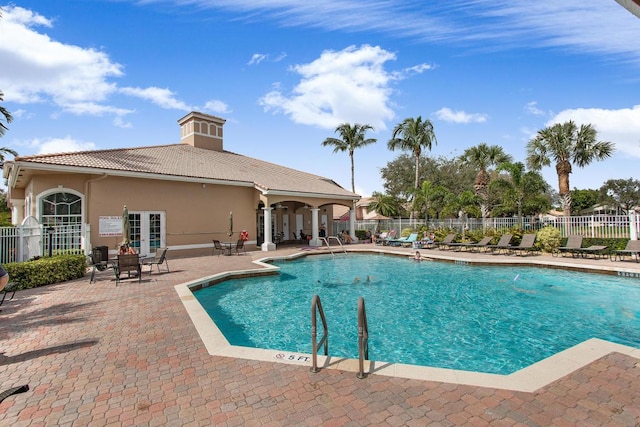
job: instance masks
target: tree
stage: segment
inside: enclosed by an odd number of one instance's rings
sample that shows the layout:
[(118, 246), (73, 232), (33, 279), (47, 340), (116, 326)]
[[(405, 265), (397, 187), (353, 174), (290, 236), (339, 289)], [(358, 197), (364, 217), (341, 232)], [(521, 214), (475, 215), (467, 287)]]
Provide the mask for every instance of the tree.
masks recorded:
[(572, 171), (572, 163), (582, 168), (596, 160), (603, 160), (611, 156), (616, 147), (612, 142), (604, 141), (597, 141), (597, 130), (590, 124), (584, 124), (579, 127), (572, 121), (558, 123), (538, 131), (537, 135), (527, 143), (527, 164), (530, 169), (539, 170), (544, 166), (550, 166), (553, 159), (558, 177), (559, 192), (564, 215), (569, 217), (571, 210), (571, 195), (569, 183), (569, 176)]
[(598, 201), (600, 196), (598, 190), (588, 189), (580, 189), (574, 188), (571, 192), (572, 203), (571, 204), (571, 214), (578, 214), (586, 209), (592, 208)]
[[(4, 117), (4, 121), (9, 124), (13, 119), (13, 118), (9, 111), (4, 108), (5, 107), (0, 106), (0, 115), (1, 113), (0, 122), (0, 137), (2, 137), (9, 128), (3, 123), (2, 117)], [(4, 155), (8, 153), (13, 155), (14, 157), (18, 155), (15, 151), (9, 148), (5, 147), (0, 147), (0, 167), (4, 160)], [(3, 101), (4, 94), (0, 89), (0, 101)]]
[(334, 130), (341, 135), (341, 139), (333, 138), (326, 138), (322, 143), (323, 146), (334, 146), (334, 153), (347, 151), (349, 153), (351, 164), (351, 174), (352, 192), (355, 192), (354, 163), (354, 151), (357, 149), (376, 142), (378, 140), (373, 138), (365, 139), (365, 134), (367, 130), (373, 130), (373, 126), (366, 124), (355, 124), (343, 123)]
[(482, 143), (477, 146), (471, 147), (465, 150), (461, 157), (464, 162), (472, 166), (478, 171), (474, 183), (474, 189), (480, 200), (480, 206), (483, 219), (488, 217), (490, 212), (489, 203), (489, 195), (487, 189), (490, 181), (490, 177), (487, 170), (489, 167), (499, 165), (505, 162), (511, 162), (511, 156), (505, 153), (501, 147), (496, 145), (489, 146), (487, 143)]
[(631, 210), (640, 205), (640, 181), (630, 178), (628, 179), (613, 179), (607, 180), (599, 190), (599, 201), (605, 203), (614, 205), (627, 213)]
[(517, 213), (518, 223), (522, 229), (522, 215), (533, 215), (548, 210), (551, 206), (551, 198), (549, 194), (549, 186), (544, 179), (538, 172), (525, 170), (525, 165), (520, 162), (513, 163), (507, 162), (498, 166), (497, 172), (507, 172), (507, 175), (499, 175), (495, 181), (490, 184), (491, 188), (497, 190), (501, 193), (502, 205), (501, 214), (505, 214), (513, 212)]
[(375, 211), (379, 214), (385, 216), (389, 217), (393, 217), (397, 216), (401, 212), (400, 203), (397, 199), (389, 195), (384, 194), (379, 192), (373, 192), (371, 201), (367, 208), (368, 212)]
[(428, 118), (424, 122), (420, 115), (416, 118), (408, 118), (394, 127), (392, 137), (388, 142), (388, 148), (393, 151), (397, 148), (411, 152), (415, 159), (415, 171), (414, 190), (419, 191), (419, 182), (420, 157), (423, 149), (431, 150), (432, 144), (437, 142), (432, 123)]

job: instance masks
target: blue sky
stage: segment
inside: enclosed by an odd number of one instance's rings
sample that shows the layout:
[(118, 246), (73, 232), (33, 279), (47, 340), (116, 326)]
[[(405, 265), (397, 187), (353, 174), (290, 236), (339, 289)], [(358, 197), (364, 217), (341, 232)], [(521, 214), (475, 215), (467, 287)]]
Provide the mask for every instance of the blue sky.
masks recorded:
[[(517, 160), (524, 161), (526, 143), (537, 131), (553, 123), (569, 120), (596, 125), (601, 140), (613, 141), (618, 149), (611, 159), (573, 170), (571, 188), (598, 188), (607, 178), (638, 178), (640, 142), (640, 20), (612, 0), (566, 0), (561, 2), (504, 0), (415, 1), (181, 0), (76, 0), (52, 1), (32, 0), (5, 4), (0, 22), (0, 89), (6, 94), (3, 104), (16, 118), (0, 143), (21, 155), (179, 143), (178, 119), (193, 110), (226, 118), (224, 149), (328, 177), (350, 190), (349, 156), (320, 145), (326, 137), (335, 137), (335, 126), (346, 121), (373, 124), (378, 142), (355, 152), (356, 192), (365, 196), (383, 189), (379, 169), (402, 153), (386, 149), (393, 127), (408, 116), (432, 119), (438, 142), (428, 155), (452, 157), (481, 142), (500, 145)], [(546, 180), (557, 189), (555, 168), (542, 169)]]

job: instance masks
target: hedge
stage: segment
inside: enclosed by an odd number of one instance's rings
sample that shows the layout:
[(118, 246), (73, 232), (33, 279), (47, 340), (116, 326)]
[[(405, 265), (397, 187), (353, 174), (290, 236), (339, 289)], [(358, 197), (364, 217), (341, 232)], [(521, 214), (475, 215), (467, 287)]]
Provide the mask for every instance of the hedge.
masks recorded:
[(86, 257), (83, 255), (58, 255), (51, 258), (47, 257), (29, 261), (16, 263), (10, 263), (3, 266), (10, 276), (10, 281), (15, 285), (17, 290), (32, 288), (67, 281), (83, 277), (86, 273), (87, 265)]

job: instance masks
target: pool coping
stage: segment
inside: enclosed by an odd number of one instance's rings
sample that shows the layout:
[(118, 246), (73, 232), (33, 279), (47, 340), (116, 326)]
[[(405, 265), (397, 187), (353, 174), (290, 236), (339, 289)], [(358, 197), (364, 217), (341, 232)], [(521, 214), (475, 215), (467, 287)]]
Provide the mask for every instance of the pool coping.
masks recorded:
[[(529, 392), (533, 392), (615, 351), (640, 360), (640, 349), (596, 338), (592, 338), (508, 375), (492, 374), (378, 361), (365, 361), (365, 373), (394, 377)], [(230, 344), (194, 296), (193, 291), (228, 279), (276, 274), (279, 269), (268, 262), (280, 260), (289, 260), (311, 255), (330, 254), (327, 250), (313, 253), (299, 252), (287, 255), (265, 257), (252, 262), (263, 268), (227, 271), (180, 284), (174, 287), (207, 350), (210, 355), (270, 362), (292, 364), (311, 367), (311, 354), (235, 346)], [(524, 265), (621, 275), (630, 274), (640, 277), (637, 269), (569, 264), (560, 260), (556, 261), (547, 259), (543, 262), (535, 259), (506, 259), (502, 257), (491, 260), (479, 258), (461, 258), (445, 254), (428, 254), (424, 259), (481, 265)], [(322, 369), (337, 369), (350, 372), (359, 372), (359, 361), (355, 359), (318, 355), (318, 366)], [(406, 257), (411, 254), (406, 252), (386, 249), (367, 248), (348, 250), (355, 253), (376, 253)]]

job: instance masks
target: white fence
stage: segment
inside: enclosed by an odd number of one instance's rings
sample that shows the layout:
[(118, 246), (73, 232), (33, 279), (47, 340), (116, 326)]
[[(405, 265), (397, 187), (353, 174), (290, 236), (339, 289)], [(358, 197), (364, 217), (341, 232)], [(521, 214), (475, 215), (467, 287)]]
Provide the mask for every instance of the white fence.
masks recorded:
[(35, 257), (46, 255), (78, 253), (84, 253), (83, 237), (84, 233), (81, 225), (73, 225), (63, 226), (56, 228), (48, 228), (41, 225), (9, 227), (0, 227), (0, 263), (5, 264), (11, 262), (16, 262), (25, 261)]
[[(640, 223), (637, 216), (633, 215), (601, 215), (548, 218), (531, 217), (523, 218), (521, 228), (525, 230), (537, 230), (548, 225), (559, 229), (563, 237), (573, 234), (577, 234), (592, 238), (610, 238), (637, 239), (640, 234)], [(472, 218), (464, 219), (426, 220), (412, 220), (399, 218), (388, 220), (359, 220), (355, 222), (355, 230), (383, 231), (395, 229), (398, 233), (407, 228), (416, 230), (426, 226), (427, 230), (448, 229), (462, 231), (486, 230), (490, 229), (503, 230), (520, 226), (517, 218), (494, 218), (478, 219)], [(349, 230), (349, 221), (334, 222), (332, 231), (336, 234), (343, 230)]]

